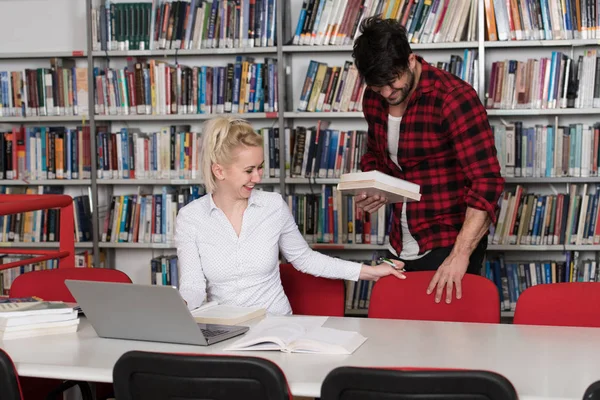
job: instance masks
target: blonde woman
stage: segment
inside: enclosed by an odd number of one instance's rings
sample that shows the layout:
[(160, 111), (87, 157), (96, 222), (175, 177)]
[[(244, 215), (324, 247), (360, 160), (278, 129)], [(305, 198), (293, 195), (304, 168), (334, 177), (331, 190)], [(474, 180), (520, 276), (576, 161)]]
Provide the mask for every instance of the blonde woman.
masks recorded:
[(257, 190), (257, 184), (261, 181), (263, 172), (263, 140), (245, 120), (229, 117), (218, 117), (206, 122), (203, 130), (202, 173), (208, 195), (192, 202), (180, 210), (177, 218), (175, 238), (177, 247), (180, 279), (180, 293), (191, 310), (202, 304), (205, 298), (209, 301), (215, 300), (221, 304), (231, 304), (243, 306), (261, 306), (273, 314), (291, 314), (291, 308), (280, 281), (278, 257), (280, 253), (299, 270), (317, 276), (355, 281), (359, 279), (375, 280), (391, 274), (404, 279), (402, 272), (403, 265), (399, 260), (394, 268), (388, 265), (369, 266), (324, 255), (312, 250), (301, 235), (287, 204), (280, 194)]

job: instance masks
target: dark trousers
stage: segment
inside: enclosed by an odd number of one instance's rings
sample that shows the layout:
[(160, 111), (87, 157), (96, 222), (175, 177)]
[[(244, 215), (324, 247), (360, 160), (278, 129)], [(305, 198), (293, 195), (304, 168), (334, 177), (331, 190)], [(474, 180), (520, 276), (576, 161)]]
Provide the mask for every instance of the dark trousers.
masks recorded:
[[(403, 260), (400, 258), (405, 264), (406, 271), (418, 271), (437, 270), (438, 268), (448, 256), (453, 248), (451, 247), (435, 248), (424, 256), (415, 260)], [(479, 243), (470, 258), (469, 265), (466, 272), (468, 273), (480, 275), (487, 246), (487, 234)], [(388, 251), (388, 256), (391, 258), (396, 258), (392, 253)]]

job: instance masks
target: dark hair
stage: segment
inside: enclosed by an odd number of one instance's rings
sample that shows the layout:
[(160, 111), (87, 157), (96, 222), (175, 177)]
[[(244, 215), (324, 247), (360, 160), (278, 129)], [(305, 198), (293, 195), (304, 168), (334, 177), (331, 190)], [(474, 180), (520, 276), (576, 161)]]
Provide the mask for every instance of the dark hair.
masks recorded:
[(366, 19), (361, 23), (360, 30), (361, 34), (354, 42), (352, 57), (359, 72), (368, 86), (384, 86), (391, 83), (403, 72), (408, 69), (409, 61), (409, 56), (412, 52), (408, 41), (406, 28), (394, 19), (383, 19), (377, 15)]

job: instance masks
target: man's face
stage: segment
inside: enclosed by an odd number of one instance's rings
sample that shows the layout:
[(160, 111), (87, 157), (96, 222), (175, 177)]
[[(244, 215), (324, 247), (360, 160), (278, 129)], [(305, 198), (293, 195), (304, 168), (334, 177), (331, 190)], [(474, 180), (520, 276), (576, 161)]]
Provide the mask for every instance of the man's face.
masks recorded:
[(400, 74), (394, 81), (387, 85), (383, 86), (369, 86), (373, 91), (381, 95), (390, 105), (394, 106), (402, 104), (407, 99), (415, 85), (414, 58), (412, 55), (409, 59), (409, 65), (408, 69)]

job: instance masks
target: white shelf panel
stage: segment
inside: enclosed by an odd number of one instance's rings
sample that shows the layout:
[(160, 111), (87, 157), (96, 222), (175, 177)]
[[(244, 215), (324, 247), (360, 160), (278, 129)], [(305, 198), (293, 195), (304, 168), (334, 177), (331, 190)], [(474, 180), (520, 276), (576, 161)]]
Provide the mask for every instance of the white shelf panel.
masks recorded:
[(100, 248), (111, 249), (160, 249), (175, 250), (176, 248), (174, 243), (126, 243), (100, 242), (99, 245)]
[(26, 52), (4, 53), (0, 53), (0, 59), (34, 59), (55, 58), (53, 57), (62, 58), (81, 58), (87, 56), (86, 52), (82, 50), (76, 50), (74, 51), (65, 51), (33, 52)]
[[(97, 182), (98, 185), (203, 185), (203, 180), (199, 179), (98, 179)], [(267, 178), (262, 180), (259, 184), (279, 184), (280, 182), (279, 178)]]
[(518, 177), (505, 177), (506, 183), (589, 183), (600, 182), (600, 177), (538, 177), (540, 178), (528, 177), (524, 178)]
[(562, 245), (488, 245), (487, 251), (564, 251), (566, 248)]
[(284, 115), (285, 118), (302, 118), (319, 119), (342, 118), (359, 118), (364, 119), (364, 114), (361, 112), (296, 112), (285, 112)]
[(562, 108), (557, 109), (487, 109), (488, 116), (549, 116), (572, 115), (581, 115), (600, 114), (600, 108)]
[(566, 245), (565, 247), (567, 251), (600, 251), (600, 245)]
[(52, 186), (50, 185), (60, 186), (91, 185), (91, 179), (71, 179), (73, 180), (65, 179), (54, 179), (52, 180), (32, 180), (28, 181), (22, 180), (0, 180), (0, 186)]
[(180, 114), (168, 115), (99, 115), (95, 116), (95, 121), (192, 121), (205, 120), (220, 116), (232, 116), (247, 119), (273, 119), (277, 118), (277, 113), (252, 113), (236, 114), (227, 113), (223, 114), (186, 114), (178, 115)]
[(514, 316), (514, 311), (501, 311), (501, 317), (509, 318), (513, 318)]
[(596, 46), (600, 44), (600, 40), (596, 39), (576, 39), (572, 40), (537, 40), (503, 41), (488, 41), (484, 42), (484, 47), (489, 48), (511, 48), (534, 47), (559, 47)]
[(303, 184), (307, 185), (311, 184), (315, 184), (319, 185), (324, 184), (336, 184), (340, 181), (339, 180), (338, 178), (302, 178), (291, 178), (287, 177), (285, 180), (286, 185), (287, 184)]
[(374, 244), (353, 244), (321, 243), (309, 243), (310, 247), (317, 250), (379, 250), (387, 250), (387, 244), (382, 245)]
[(200, 56), (223, 55), (257, 54), (274, 54), (278, 51), (276, 47), (246, 47), (244, 48), (208, 49), (196, 49), (192, 50), (174, 49), (150, 50), (107, 51), (93, 51), (92, 56), (100, 58), (107, 56), (112, 57), (124, 57), (147, 56), (157, 57), (170, 56)]
[[(0, 248), (4, 247), (5, 248), (54, 248), (59, 249), (59, 242), (0, 242)], [(92, 248), (93, 246), (91, 242), (74, 242), (75, 248)]]
[[(351, 53), (353, 50), (353, 45), (342, 45), (344, 46), (336, 45), (314, 46), (304, 45), (290, 45), (286, 46), (283, 46), (283, 53), (324, 52), (344, 52)], [(434, 43), (420, 44), (411, 44), (411, 49), (416, 50), (430, 50), (453, 49), (478, 48), (478, 41), (464, 41), (462, 42)]]
[[(84, 118), (83, 116), (36, 116), (32, 117), (0, 117), (0, 123), (29, 123), (33, 124), (40, 123), (71, 122), (82, 122)], [(86, 122), (90, 121), (88, 116), (85, 117)]]

